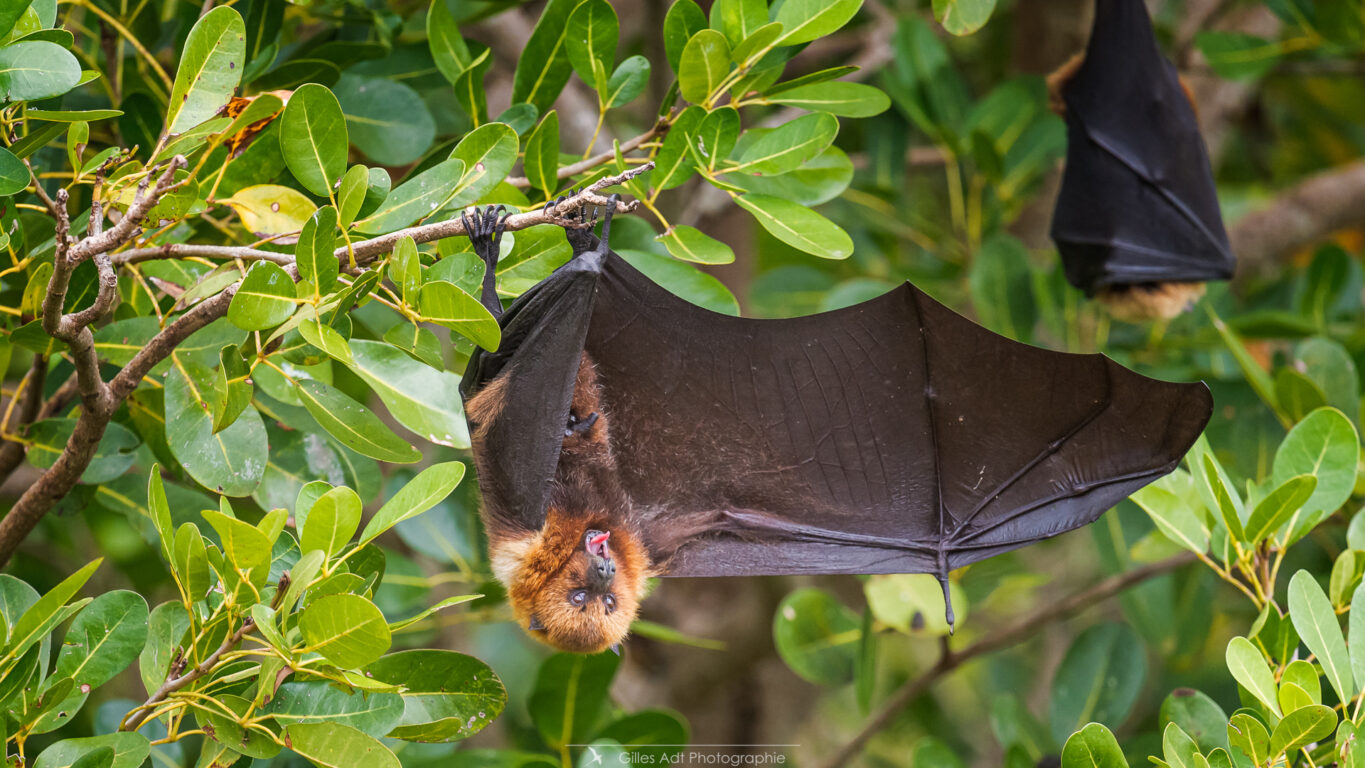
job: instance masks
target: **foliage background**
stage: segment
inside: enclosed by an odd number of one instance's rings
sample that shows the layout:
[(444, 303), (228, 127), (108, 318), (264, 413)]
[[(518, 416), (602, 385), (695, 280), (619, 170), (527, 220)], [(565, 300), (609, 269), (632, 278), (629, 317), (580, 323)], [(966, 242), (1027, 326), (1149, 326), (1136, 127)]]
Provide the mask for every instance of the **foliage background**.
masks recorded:
[[(1208, 380), (1218, 404), (1207, 442), (1248, 509), (1287, 479), (1274, 458), (1283, 439), (1316, 406), (1333, 406), (1359, 432), (1363, 224), (1365, 220), (1365, 85), (1360, 2), (1177, 0), (1149, 4), (1165, 48), (1191, 83), (1241, 270), (1234, 286), (1212, 286), (1205, 306), (1167, 325), (1142, 327), (1111, 321), (1063, 282), (1046, 233), (1066, 137), (1061, 121), (1047, 112), (1042, 76), (1084, 45), (1091, 4), (1082, 0), (868, 2), (852, 18), (794, 52), (785, 79), (851, 63), (862, 68), (844, 78), (873, 84), (890, 95), (890, 108), (850, 107), (828, 149), (828, 124), (776, 99), (745, 108), (738, 163), (766, 129), (782, 126), (784, 143), (812, 136), (818, 152), (761, 177), (729, 175), (730, 183), (813, 207), (848, 234), (848, 256), (838, 233), (825, 230), (805, 252), (775, 237), (725, 191), (696, 176), (614, 231), (640, 266), (684, 295), (719, 310), (778, 317), (830, 309), (869, 298), (906, 279), (1000, 333), (1058, 350), (1103, 352), (1152, 376)], [(1092, 719), (1115, 731), (1134, 765), (1160, 754), (1172, 690), (1197, 687), (1232, 714), (1240, 698), (1224, 652), (1233, 636), (1253, 636), (1259, 607), (1201, 563), (1166, 567), (1180, 550), (1159, 501), (1125, 502), (1092, 527), (958, 573), (958, 651), (1015, 626), (1112, 575), (1142, 573), (1119, 597), (1010, 635), (1019, 645), (973, 657), (941, 679), (933, 670), (942, 639), (933, 580), (904, 577), (693, 580), (660, 584), (620, 665), (592, 661), (588, 702), (604, 724), (651, 709), (610, 736), (657, 740), (683, 723), (695, 743), (788, 744), (800, 764), (817, 764), (866, 731), (863, 765), (992, 765), (1059, 754), (1070, 734)], [(387, 168), (394, 183), (438, 164), (474, 127), (526, 97), (540, 14), (565, 24), (574, 3), (445, 2), (441, 7), (465, 43), (452, 46), (423, 3), (249, 1), (233, 5), (245, 21), (247, 95), (317, 83), (335, 92), (349, 135), (345, 164)], [(166, 100), (192, 25), (211, 5), (100, 0), (39, 1), (25, 7), (7, 43), (31, 33), (71, 49), (82, 67), (105, 75), (54, 98), (4, 108), (7, 144), (23, 148), (49, 191), (70, 183), (75, 212), (89, 204), (92, 159), (107, 147), (157, 147), (167, 114)], [(411, 615), (445, 597), (478, 592), (494, 596), (418, 622), (395, 646), (458, 649), (488, 663), (508, 689), (504, 715), (464, 743), (401, 750), (404, 765), (442, 764), (451, 751), (506, 747), (563, 761), (544, 714), (565, 704), (545, 651), (520, 635), (488, 582), (470, 479), (449, 498), (380, 539), (388, 566), (373, 600), (392, 618)], [(8, 571), (43, 592), (99, 555), (98, 590), (135, 589), (153, 605), (177, 596), (148, 515), (146, 476), (160, 460), (177, 523), (218, 502), (145, 418), (160, 411), (153, 403), (114, 415), (128, 441), (106, 474), (66, 495), (17, 552)], [(641, 91), (601, 119), (593, 54), (559, 63), (566, 87), (539, 107), (500, 115), (520, 133), (522, 192), (503, 184), (461, 202), (543, 203), (553, 170), (648, 132), (669, 98), (680, 47), (670, 40), (667, 2), (612, 2), (621, 30), (604, 72)], [(263, 480), (231, 495), (240, 515), (253, 522), (276, 506), (293, 510), (299, 486), (313, 479), (353, 486), (370, 513), (412, 476), (411, 468), (365, 459), (326, 435), (271, 366), (256, 367), (253, 396), (271, 449)], [(3, 216), (10, 243), (0, 260), (7, 399), (30, 369), (41, 302), (54, 224), (26, 191)], [(1308, 469), (1348, 476), (1345, 494), (1286, 556), (1269, 596), (1289, 611), (1288, 576), (1304, 568), (1338, 599), (1357, 584), (1365, 539), (1347, 538), (1357, 507), (1354, 459)], [(276, 358), (291, 376), (322, 381), (372, 406), (402, 443), (412, 442), (430, 460), (468, 459), (461, 449), (433, 443), (397, 412), (370, 381), (301, 342)], [(324, 204), (279, 151), (278, 120), (222, 174), (215, 200), (273, 182)], [(210, 273), (183, 260), (151, 263), (123, 284), (113, 322), (144, 317)], [(187, 198), (156, 242), (253, 244), (239, 223), (263, 211), (249, 202), (201, 208)], [(103, 733), (144, 694), (136, 666), (98, 690), (60, 736)], [(0, 504), (12, 504), (59, 452), (67, 433), (54, 427), (9, 431), (29, 452), (0, 488)], [(372, 301), (345, 323), (354, 350), (396, 349), (401, 317)], [(527, 233), (498, 277), (506, 295), (519, 293), (561, 257)], [(424, 358), (458, 373), (481, 320), (466, 306)], [(422, 274), (449, 258), (441, 279), (476, 290), (466, 249), (452, 237), (422, 248)], [(1188, 495), (1173, 510), (1213, 532), (1215, 566), (1236, 560), (1217, 554), (1218, 506)], [(70, 362), (54, 358), (44, 393), (71, 411)], [(95, 334), (109, 374), (128, 361), (122, 332)], [(31, 111), (111, 109), (122, 115), (74, 123), (34, 117)], [(229, 333), (199, 357), (204, 382), (230, 367), (217, 356)], [(402, 307), (408, 263), (402, 254), (383, 263)], [(156, 753), (157, 764), (193, 764), (197, 743)], [(408, 385), (454, 402), (453, 376)], [(555, 105), (560, 155), (540, 117)], [(442, 316), (420, 301), (407, 319)], [(657, 242), (663, 222), (688, 229)], [(85, 182), (71, 184), (72, 154)]]

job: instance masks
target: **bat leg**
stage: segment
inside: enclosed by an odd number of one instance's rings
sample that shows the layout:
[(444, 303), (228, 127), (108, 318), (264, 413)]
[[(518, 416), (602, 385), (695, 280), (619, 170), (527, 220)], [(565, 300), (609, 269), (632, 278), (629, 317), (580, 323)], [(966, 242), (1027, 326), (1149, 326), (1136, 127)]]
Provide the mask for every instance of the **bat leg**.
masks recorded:
[(496, 268), (499, 257), (501, 239), (506, 227), (507, 220), (510, 215), (505, 206), (488, 205), (482, 212), (475, 208), (472, 218), (466, 211), (461, 213), (462, 220), (475, 252), (485, 264), (480, 301), (495, 319), (500, 319), (502, 314), (502, 306), (496, 291)]

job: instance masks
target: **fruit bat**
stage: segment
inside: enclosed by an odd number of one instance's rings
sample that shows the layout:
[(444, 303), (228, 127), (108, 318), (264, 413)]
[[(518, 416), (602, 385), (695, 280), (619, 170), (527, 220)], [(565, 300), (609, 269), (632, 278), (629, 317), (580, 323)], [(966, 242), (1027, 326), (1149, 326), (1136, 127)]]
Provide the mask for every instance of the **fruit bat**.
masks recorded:
[(465, 219), (475, 250), (487, 265), (483, 301), (503, 327), (501, 348), (473, 353), (462, 384), (494, 573), (506, 586), (517, 621), (535, 636), (560, 649), (592, 653), (614, 647), (627, 634), (650, 576), (931, 573), (942, 582), (949, 622), (948, 571), (1090, 523), (1121, 499), (1174, 468), (1210, 417), (1212, 401), (1205, 385), (1168, 383), (1140, 376), (1099, 355), (1060, 354), (994, 335), (938, 303), (909, 283), (860, 305), (812, 316), (770, 320), (731, 317), (693, 306), (650, 280), (608, 248), (612, 202), (597, 239), (589, 229), (566, 228), (574, 258), (502, 310), (492, 285), (503, 218), (493, 209)]
[(1170, 62), (1161, 55), (1143, 0), (1096, 0), (1094, 23), (1086, 50), (1049, 77), (1052, 107), (1065, 117), (1068, 131), (1067, 159), (1051, 228), (1069, 283), (1102, 300), (1123, 319), (1170, 318), (1180, 313), (1202, 294), (1204, 281), (1231, 278), (1235, 263), (1221, 217), (1207, 149), (1200, 135), (1192, 101)]

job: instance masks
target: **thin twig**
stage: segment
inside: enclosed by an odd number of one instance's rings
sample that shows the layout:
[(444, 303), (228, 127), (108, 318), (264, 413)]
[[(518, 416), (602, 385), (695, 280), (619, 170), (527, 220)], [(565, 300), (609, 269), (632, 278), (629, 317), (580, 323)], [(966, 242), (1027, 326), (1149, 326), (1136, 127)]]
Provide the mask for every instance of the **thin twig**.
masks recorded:
[[(578, 162), (558, 168), (557, 179), (563, 180), (612, 161), (617, 156), (614, 148)], [(644, 133), (622, 142), (619, 150), (623, 155), (666, 133), (671, 125), (672, 114), (659, 119), (652, 128)], [(511, 177), (506, 180), (509, 184), (524, 189), (531, 187), (531, 183), (527, 177)]]
[(239, 629), (227, 638), (223, 642), (209, 657), (183, 674), (166, 680), (161, 686), (120, 725), (119, 731), (133, 731), (137, 729), (158, 704), (166, 699), (170, 694), (183, 688), (211, 671), (221, 656), (236, 647), (248, 633), (254, 631), (256, 625), (249, 618)]
[(1008, 648), (1033, 636), (1038, 630), (1056, 620), (1094, 605), (1145, 581), (1194, 562), (1194, 556), (1188, 552), (1109, 578), (1062, 601), (1050, 603), (1008, 628), (995, 632), (959, 651), (953, 651), (945, 644), (943, 653), (934, 665), (902, 686), (885, 701), (880, 709), (863, 727), (858, 734), (824, 764), (825, 768), (840, 768), (857, 756), (871, 738), (887, 726), (908, 705), (932, 686), (939, 678), (973, 658)]

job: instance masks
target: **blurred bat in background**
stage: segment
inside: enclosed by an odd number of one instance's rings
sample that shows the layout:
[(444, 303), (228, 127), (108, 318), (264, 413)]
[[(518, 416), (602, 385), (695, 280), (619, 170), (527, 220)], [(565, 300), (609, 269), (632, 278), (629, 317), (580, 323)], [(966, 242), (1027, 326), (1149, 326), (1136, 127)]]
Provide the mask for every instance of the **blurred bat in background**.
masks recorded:
[(1094, 24), (1087, 48), (1048, 78), (1052, 107), (1065, 117), (1068, 129), (1068, 150), (1062, 185), (1055, 208), (1051, 232), (1071, 284), (1100, 299), (1121, 319), (1139, 320), (1174, 317), (1203, 295), (1205, 281), (1230, 279), (1236, 264), (1221, 217), (1207, 150), (1200, 135), (1190, 95), (1159, 50), (1143, 0), (1096, 0)]

